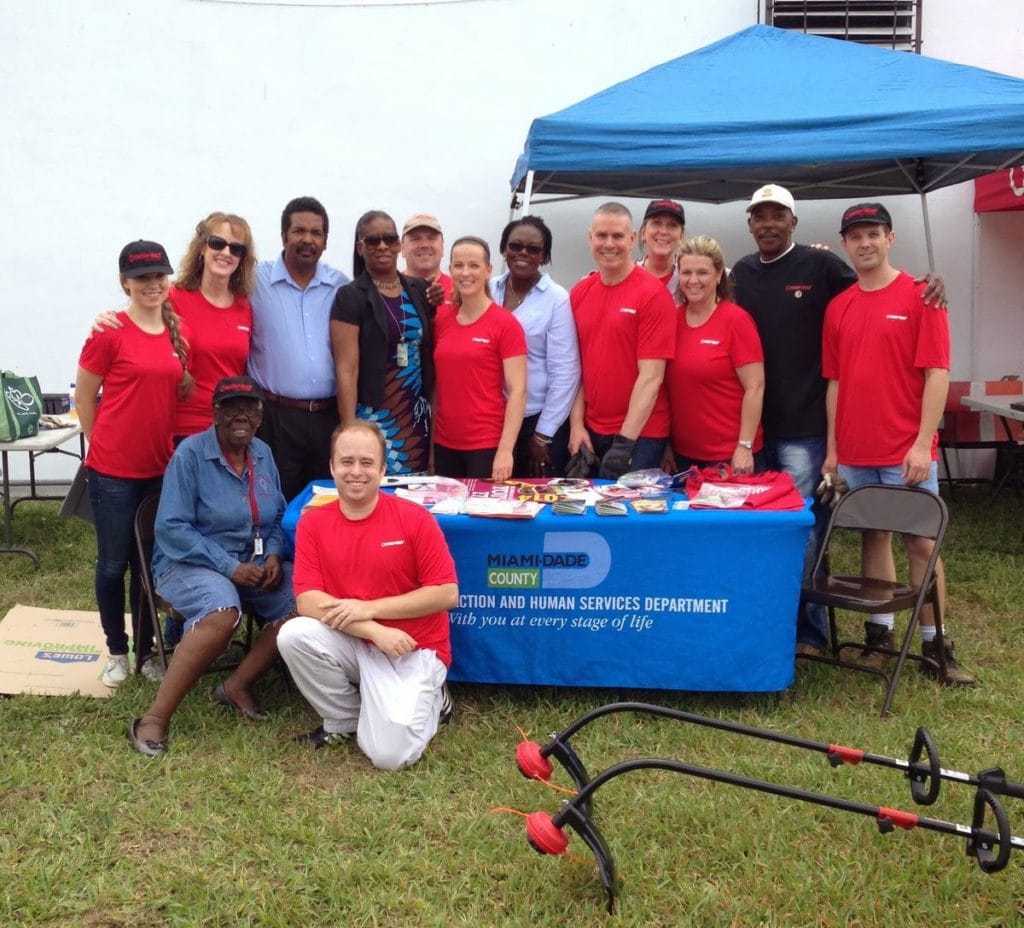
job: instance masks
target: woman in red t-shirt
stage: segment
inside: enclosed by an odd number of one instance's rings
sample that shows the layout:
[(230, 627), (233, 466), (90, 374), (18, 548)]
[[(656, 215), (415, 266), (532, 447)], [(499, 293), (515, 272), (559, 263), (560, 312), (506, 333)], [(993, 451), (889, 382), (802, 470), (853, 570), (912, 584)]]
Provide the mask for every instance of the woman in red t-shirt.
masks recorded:
[(190, 330), (190, 372), (195, 380), (195, 389), (177, 407), (173, 430), (176, 445), (184, 437), (204, 430), (212, 424), (212, 394), (215, 386), (221, 379), (245, 375), (251, 337), (252, 313), (249, 298), (254, 286), (256, 258), (250, 226), (242, 217), (217, 211), (210, 214), (197, 224), (194, 235), (180, 264), (177, 278), (170, 290), (169, 301)]
[(470, 236), (457, 239), (451, 250), (449, 270), (453, 279), (453, 302), (439, 306), (435, 324), (434, 472), (442, 476), (506, 480), (512, 475), (514, 446), (522, 423), (526, 396), (526, 339), (521, 323), (508, 311), (493, 302), (488, 281), (491, 275), (490, 250), (485, 240)]
[[(134, 615), (139, 599), (140, 582), (132, 534), (135, 511), (143, 498), (160, 490), (163, 473), (172, 453), (171, 426), (178, 397), (186, 394), (192, 383), (186, 368), (188, 338), (168, 300), (170, 264), (165, 251), (158, 243), (138, 240), (123, 247), (119, 261), (122, 287), (131, 300), (127, 309), (116, 314), (118, 327), (104, 327), (88, 339), (80, 355), (75, 392), (77, 414), (89, 445), (85, 464), (97, 545), (95, 593), (110, 657), (100, 678), (105, 685), (116, 688), (128, 675), (128, 639), (125, 627), (125, 571), (130, 567), (130, 604)], [(135, 644), (144, 674), (152, 680), (160, 676), (151, 656), (152, 634), (143, 630)], [(102, 405), (97, 401), (102, 386)]]
[(666, 456), (666, 469), (680, 471), (694, 465), (704, 466), (725, 462), (738, 474), (764, 470), (761, 418), (764, 383), (763, 351), (753, 318), (729, 299), (730, 293), (723, 251), (715, 240), (705, 235), (683, 242), (678, 259), (679, 291), (684, 307), (678, 318), (675, 355), (667, 366), (665, 379), (671, 408), (671, 450)]
[(679, 281), (677, 263), (678, 250), (685, 237), (685, 215), (682, 205), (670, 199), (651, 200), (647, 207), (638, 234), (641, 256), (637, 263), (663, 282), (678, 306), (682, 299), (678, 286)]
[[(234, 214), (214, 211), (199, 222), (180, 265), (177, 280), (170, 288), (168, 299), (177, 314), (190, 330), (189, 369), (196, 387), (177, 406), (172, 427), (175, 446), (185, 437), (202, 431), (212, 424), (212, 395), (214, 387), (221, 379), (245, 375), (251, 338), (252, 312), (249, 297), (254, 287), (256, 258), (251, 230), (246, 220)], [(93, 332), (98, 333), (105, 327), (118, 327), (117, 314), (107, 311), (99, 315), (93, 324)]]

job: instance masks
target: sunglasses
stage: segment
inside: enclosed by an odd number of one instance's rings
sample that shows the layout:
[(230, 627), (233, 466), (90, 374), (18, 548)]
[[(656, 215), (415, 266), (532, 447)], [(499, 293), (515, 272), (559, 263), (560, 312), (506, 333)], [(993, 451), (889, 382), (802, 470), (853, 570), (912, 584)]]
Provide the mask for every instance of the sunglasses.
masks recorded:
[(240, 259), (245, 257), (248, 251), (248, 247), (242, 243), (234, 242), (230, 242), (219, 236), (211, 235), (206, 238), (206, 245), (213, 250), (219, 252), (227, 248), (231, 255)]
[(533, 257), (537, 257), (542, 255), (544, 250), (542, 246), (511, 241), (506, 244), (506, 251), (513, 253), (520, 253), (524, 252)]
[(400, 244), (400, 237), (394, 233), (382, 235), (372, 235), (364, 236), (359, 242), (365, 247), (374, 248), (378, 248), (382, 243), (388, 247), (394, 247)]

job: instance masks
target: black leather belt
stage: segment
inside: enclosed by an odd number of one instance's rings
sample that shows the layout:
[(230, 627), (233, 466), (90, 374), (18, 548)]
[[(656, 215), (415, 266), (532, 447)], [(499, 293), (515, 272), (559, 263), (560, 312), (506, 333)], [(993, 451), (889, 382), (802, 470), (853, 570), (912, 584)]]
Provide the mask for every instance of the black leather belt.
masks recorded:
[(321, 399), (296, 399), (277, 395), (264, 388), (262, 391), (266, 400), (288, 408), (300, 409), (313, 413), (323, 412), (336, 408), (336, 399), (332, 397)]

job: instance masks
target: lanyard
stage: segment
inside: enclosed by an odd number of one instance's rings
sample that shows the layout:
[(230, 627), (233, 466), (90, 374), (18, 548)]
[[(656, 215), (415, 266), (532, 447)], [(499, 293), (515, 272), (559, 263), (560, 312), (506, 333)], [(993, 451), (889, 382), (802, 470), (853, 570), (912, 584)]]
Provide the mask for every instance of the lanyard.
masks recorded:
[[(246, 453), (246, 462), (248, 470), (248, 479), (247, 484), (249, 504), (254, 538), (254, 556), (261, 556), (264, 552), (264, 545), (260, 530), (260, 515), (255, 490), (255, 459), (247, 448)], [(226, 462), (230, 460), (225, 448), (221, 444), (221, 450)]]
[(249, 504), (251, 512), (254, 536), (254, 555), (259, 556), (263, 555), (263, 540), (260, 533), (260, 522), (259, 511), (255, 491), (255, 462), (251, 454), (247, 452), (248, 474), (248, 492)]

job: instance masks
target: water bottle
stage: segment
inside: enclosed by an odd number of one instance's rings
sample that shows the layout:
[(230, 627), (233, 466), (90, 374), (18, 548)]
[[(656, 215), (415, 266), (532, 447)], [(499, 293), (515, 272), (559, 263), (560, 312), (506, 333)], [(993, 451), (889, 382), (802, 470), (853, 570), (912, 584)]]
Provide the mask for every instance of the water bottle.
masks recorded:
[(68, 413), (72, 418), (77, 418), (75, 394), (76, 384), (72, 382), (69, 387), (68, 402)]

